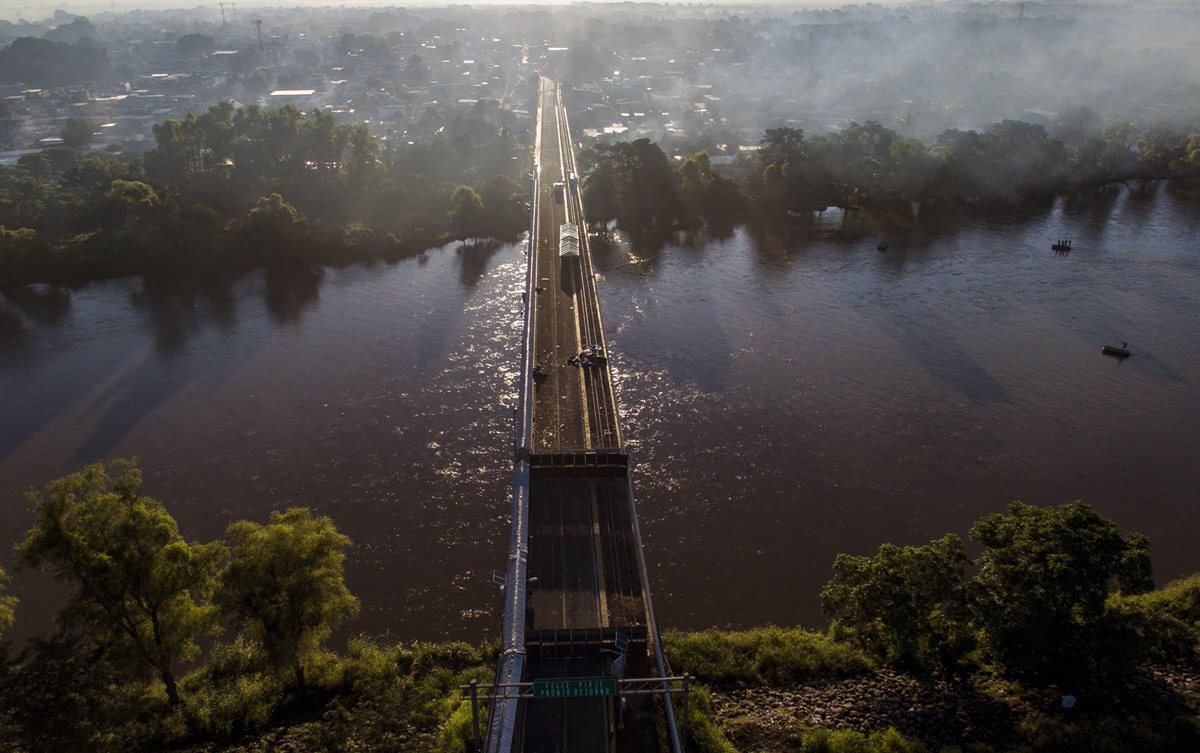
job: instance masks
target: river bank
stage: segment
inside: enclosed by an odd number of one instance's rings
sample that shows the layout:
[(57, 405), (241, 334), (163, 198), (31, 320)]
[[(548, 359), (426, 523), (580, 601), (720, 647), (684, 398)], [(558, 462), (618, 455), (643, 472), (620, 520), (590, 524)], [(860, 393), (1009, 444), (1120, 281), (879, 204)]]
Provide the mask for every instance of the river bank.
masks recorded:
[[(827, 750), (829, 733), (842, 738), (844, 749), (866, 753), (1059, 753), (1067, 750), (1094, 753), (1192, 753), (1200, 741), (1200, 663), (1151, 663), (1118, 682), (1073, 691), (1074, 707), (1063, 708), (1064, 690), (1023, 688), (983, 673), (955, 679), (925, 677), (874, 667), (844, 677), (847, 666), (827, 665), (804, 679), (778, 683), (707, 684), (703, 675), (693, 698), (691, 753), (754, 753)], [(392, 645), (366, 638), (354, 640), (346, 657), (327, 656), (310, 690), (298, 695), (258, 672), (238, 680), (229, 666), (212, 667), (184, 682), (184, 708), (169, 717), (155, 719), (157, 696), (144, 697), (135, 722), (112, 713), (136, 699), (116, 692), (93, 708), (95, 687), (81, 677), (69, 684), (73, 695), (50, 699), (50, 686), (36, 683), (17, 689), (0, 674), (0, 729), (13, 753), (33, 753), (66, 734), (83, 749), (196, 753), (317, 753), (321, 751), (425, 751), (431, 753), (472, 753), (470, 704), (461, 700), (459, 685), (473, 679), (490, 682), (496, 646), (472, 647), (458, 642)], [(40, 737), (32, 740), (19, 725), (31, 721), (21, 710), (36, 705), (41, 715)], [(725, 634), (731, 645), (743, 641), (755, 631)], [(12, 694), (20, 692), (23, 700), (13, 717)], [(76, 711), (69, 721), (59, 715), (65, 706)], [(802, 663), (816, 661), (814, 655), (789, 657)], [(674, 634), (668, 645), (697, 634)], [(109, 714), (98, 725), (90, 716), (98, 712)], [(804, 633), (816, 642), (825, 640), (818, 633)]]
[[(1125, 747), (1156, 729), (1186, 728), (1193, 734), (1200, 728), (1200, 665), (1150, 665), (1113, 687), (1076, 691), (1074, 708), (1064, 709), (1062, 691), (1019, 692), (985, 675), (952, 682), (882, 670), (851, 678), (822, 678), (789, 686), (762, 686), (712, 691), (715, 724), (740, 752), (800, 750), (805, 735), (817, 728), (853, 730), (865, 734), (892, 728), (936, 751), (952, 748), (976, 750), (1051, 749), (1062, 736), (1090, 737), (1102, 730), (1118, 733), (1107, 748), (1080, 744), (1075, 750), (1152, 750), (1148, 747)], [(1158, 750), (1176, 750), (1172, 743)]]

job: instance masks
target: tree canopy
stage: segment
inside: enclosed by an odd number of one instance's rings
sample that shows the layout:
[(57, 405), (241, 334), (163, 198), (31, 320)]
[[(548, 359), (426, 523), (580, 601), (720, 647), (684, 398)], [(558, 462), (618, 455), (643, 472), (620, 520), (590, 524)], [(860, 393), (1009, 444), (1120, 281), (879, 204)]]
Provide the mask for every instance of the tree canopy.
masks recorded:
[[(202, 266), (235, 268), (289, 260), (342, 262), (349, 258), (377, 258), (417, 252), (456, 237), (514, 238), (528, 225), (527, 185), (512, 179), (521, 166), (514, 140), (503, 125), (509, 115), (493, 105), (474, 107), (468, 116), (455, 115), (431, 143), (380, 142), (363, 124), (340, 125), (328, 111), (305, 113), (293, 107), (266, 109), (222, 103), (203, 113), (154, 125), (155, 147), (140, 160), (128, 160), (61, 147), (22, 157), (15, 169), (0, 168), (0, 226), (20, 235), (20, 242), (0, 244), (0, 288), (37, 280), (86, 278)], [(157, 204), (130, 212), (131, 187), (116, 180), (140, 182), (144, 196), (157, 196)], [(467, 186), (483, 204), (475, 207), (452, 206), (457, 186)], [(72, 145), (84, 141), (82, 123), (72, 123)]]
[(856, 630), (863, 643), (887, 663), (908, 668), (932, 670), (953, 669), (958, 656), (969, 641), (962, 626), (966, 608), (963, 577), (967, 559), (962, 538), (949, 534), (927, 545), (900, 547), (885, 543), (872, 558), (839, 553), (834, 562), (834, 577), (821, 593), (822, 608)]
[(969, 534), (985, 547), (975, 562), (978, 574), (965, 578), (966, 556), (963, 542), (952, 534), (923, 547), (882, 546), (874, 557), (839, 555), (834, 564), (834, 576), (822, 593), (823, 608), (854, 631), (854, 639), (888, 664), (934, 672), (955, 670), (977, 646), (983, 658), (1014, 679), (1038, 683), (1074, 683), (1128, 668), (1153, 647), (1137, 638), (1146, 623), (1136, 609), (1114, 607), (1109, 598), (1116, 592), (1139, 595), (1152, 587), (1149, 541), (1139, 533), (1121, 534), (1115, 525), (1082, 501), (1045, 509), (1014, 501), (1006, 514), (995, 514), (977, 521)]
[(29, 37), (16, 38), (7, 48), (0, 50), (0, 81), (22, 81), (34, 86), (64, 86), (101, 81), (108, 77), (109, 63), (107, 52), (87, 36), (74, 42), (54, 41)]
[(61, 135), (64, 145), (73, 148), (83, 148), (89, 146), (93, 138), (92, 124), (82, 118), (68, 118), (65, 122)]
[(281, 512), (273, 512), (266, 526), (243, 520), (233, 524), (228, 529), (231, 552), (230, 562), (221, 575), (219, 600), (231, 612), (239, 626), (259, 641), (274, 664), (292, 669), (298, 686), (305, 687), (305, 666), (335, 627), (358, 612), (358, 601), (345, 586), (343, 570), (346, 550), (351, 543), (348, 537), (338, 532), (330, 517), (314, 517), (306, 508), (294, 508)]
[(27, 495), (37, 521), (18, 548), (18, 564), (48, 572), (76, 588), (62, 616), (65, 627), (110, 640), (163, 683), (172, 705), (179, 701), (173, 665), (176, 661), (190, 659), (198, 653), (197, 636), (215, 627), (217, 612), (209, 600), (224, 547), (220, 543), (200, 544), (184, 541), (175, 522), (160, 502), (140, 494), (141, 474), (134, 462), (121, 460), (106, 466), (94, 464)]
[(1106, 668), (1109, 659), (1118, 657), (1123, 626), (1106, 604), (1115, 587), (1126, 593), (1139, 594), (1152, 588), (1148, 540), (1136, 532), (1123, 537), (1116, 526), (1080, 501), (1048, 509), (1014, 502), (1005, 514), (994, 514), (977, 522), (970, 535), (986, 547), (976, 562), (980, 571), (971, 584), (971, 606), (983, 646), (1012, 676), (1038, 681), (1078, 681)]
[(14, 612), (17, 602), (16, 597), (4, 594), (8, 581), (8, 576), (1, 567), (0, 569), (0, 635), (2, 635), (4, 630), (12, 625), (14, 618)]

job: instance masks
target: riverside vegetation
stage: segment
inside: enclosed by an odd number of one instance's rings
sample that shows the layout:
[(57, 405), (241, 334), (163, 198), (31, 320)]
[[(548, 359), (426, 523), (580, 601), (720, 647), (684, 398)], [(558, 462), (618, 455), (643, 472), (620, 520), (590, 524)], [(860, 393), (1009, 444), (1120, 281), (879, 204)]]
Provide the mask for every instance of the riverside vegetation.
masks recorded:
[[(771, 627), (738, 632), (667, 633), (663, 640), (672, 669), (698, 677), (690, 714), (692, 749), (706, 753), (778, 750), (830, 753), (1195, 751), (1200, 743), (1200, 575), (1152, 590), (1149, 541), (1137, 533), (1124, 534), (1086, 504), (1077, 502), (1050, 509), (1020, 504), (976, 522), (970, 533), (982, 552), (969, 561), (963, 540), (952, 534), (924, 546), (882, 546), (874, 556), (839, 555), (821, 601), (833, 620), (825, 631)], [(141, 494), (141, 474), (132, 460), (84, 468), (28, 495), (37, 520), (16, 551), (16, 567), (49, 572), (71, 589), (54, 635), (34, 639), (19, 652), (6, 644), (0, 670), (0, 752), (15, 753), (50, 751), (467, 751), (471, 749), (470, 707), (459, 698), (458, 685), (492, 680), (496, 644), (386, 644), (359, 636), (340, 654), (324, 647), (332, 631), (358, 612), (341, 572), (350, 541), (329, 520), (300, 507), (271, 514), (267, 523), (234, 522), (224, 542), (188, 543), (161, 502)], [(0, 628), (11, 626), (15, 601), (0, 592)]]
[(0, 288), (36, 281), (72, 281), (139, 273), (243, 268), (286, 262), (338, 263), (411, 254), (453, 239), (516, 238), (527, 226), (528, 187), (510, 128), (512, 114), (484, 100), (466, 116), (455, 116), (445, 127), (445, 136), (425, 145), (380, 141), (362, 125), (338, 125), (333, 115), (317, 111), (307, 114), (293, 107), (265, 109), (223, 103), (198, 116), (154, 125), (155, 148), (139, 160), (59, 146), (21, 157), (14, 168), (0, 168)]
[[(239, 269), (276, 263), (339, 263), (403, 256), (455, 239), (516, 239), (528, 222), (525, 148), (511, 135), (512, 113), (482, 99), (467, 116), (455, 116), (443, 136), (426, 145), (379, 141), (362, 125), (338, 125), (331, 113), (218, 105), (203, 114), (154, 126), (155, 148), (138, 160), (62, 146), (23, 156), (14, 168), (0, 168), (0, 289), (37, 281), (74, 281), (149, 272)], [(701, 150), (674, 162), (652, 141), (598, 142), (578, 155), (589, 222), (602, 227), (611, 221), (653, 243), (674, 231), (705, 227), (720, 235), (739, 222), (777, 222), (830, 207), (857, 208), (901, 218), (916, 204), (932, 207), (985, 207), (1135, 180), (1200, 178), (1200, 132), (1160, 125), (1139, 129), (1128, 123), (1102, 124), (1094, 113), (1082, 108), (1065, 113), (1048, 127), (1008, 119), (981, 131), (946, 130), (930, 146), (875, 123), (852, 123), (837, 133), (813, 136), (792, 128), (767, 129), (758, 150), (718, 171), (709, 156), (721, 134), (703, 133), (684, 144)]]
[(582, 151), (579, 161), (585, 177), (583, 200), (591, 221), (600, 225), (614, 219), (623, 230), (654, 234), (706, 225), (720, 234), (739, 221), (773, 221), (835, 207), (868, 210), (887, 215), (908, 215), (915, 204), (930, 207), (988, 207), (1099, 187), (1116, 182), (1200, 178), (1200, 132), (1160, 125), (1139, 129), (1128, 123), (1102, 124), (1094, 113), (1083, 108), (1065, 113), (1049, 127), (1008, 119), (980, 131), (946, 130), (931, 145), (902, 136), (876, 122), (852, 123), (835, 133), (812, 136), (797, 128), (767, 128), (757, 151), (738, 157), (727, 171), (713, 168), (709, 154), (721, 134), (702, 134), (687, 143), (701, 150), (673, 164), (657, 145), (647, 140), (598, 144)]

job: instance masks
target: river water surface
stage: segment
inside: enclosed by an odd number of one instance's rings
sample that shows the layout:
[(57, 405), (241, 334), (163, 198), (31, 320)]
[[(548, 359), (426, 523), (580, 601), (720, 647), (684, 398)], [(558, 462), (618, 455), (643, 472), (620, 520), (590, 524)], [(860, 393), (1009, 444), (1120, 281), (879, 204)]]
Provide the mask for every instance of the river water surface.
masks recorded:
[[(1084, 498), (1122, 526), (1151, 536), (1159, 583), (1200, 569), (1200, 202), (1197, 196), (1164, 185), (1141, 190), (1118, 189), (1003, 215), (918, 220), (912, 227), (883, 229), (867, 219), (830, 212), (784, 237), (738, 229), (727, 237), (638, 252), (623, 244), (598, 252), (595, 263), (659, 620), (672, 628), (822, 623), (817, 596), (837, 552), (870, 553), (883, 543), (920, 544), (950, 531), (964, 535), (973, 521), (1017, 499), (1042, 505)], [(146, 475), (145, 492), (164, 500), (188, 538), (211, 540), (236, 519), (264, 521), (270, 510), (301, 503), (329, 516), (354, 540), (347, 575), (364, 608), (355, 628), (407, 639), (480, 638), (499, 629), (499, 595), (489, 576), (505, 559), (524, 256), (519, 245), (487, 250), (440, 249), (391, 265), (261, 271), (231, 280), (169, 282), (128, 278), (68, 290), (38, 286), (0, 296), (0, 564), (11, 570), (11, 548), (33, 520), (21, 493), (96, 459), (136, 454)], [(45, 579), (20, 573), (12, 591), (22, 599), (15, 638), (46, 630), (61, 595)], [(1125, 363), (1099, 355), (1100, 345), (1126, 341), (1134, 355)], [(1075, 239), (1071, 255), (1055, 256), (1047, 247), (1060, 236)]]

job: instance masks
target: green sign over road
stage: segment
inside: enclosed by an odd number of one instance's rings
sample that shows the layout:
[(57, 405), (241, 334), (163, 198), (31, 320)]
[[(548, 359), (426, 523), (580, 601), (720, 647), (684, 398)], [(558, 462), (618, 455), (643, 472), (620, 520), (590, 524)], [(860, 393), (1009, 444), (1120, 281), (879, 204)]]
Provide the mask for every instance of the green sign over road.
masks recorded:
[(556, 698), (610, 696), (616, 694), (617, 682), (615, 678), (609, 677), (603, 678), (533, 680), (533, 697), (538, 698)]

